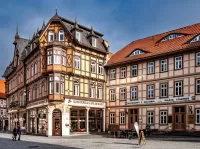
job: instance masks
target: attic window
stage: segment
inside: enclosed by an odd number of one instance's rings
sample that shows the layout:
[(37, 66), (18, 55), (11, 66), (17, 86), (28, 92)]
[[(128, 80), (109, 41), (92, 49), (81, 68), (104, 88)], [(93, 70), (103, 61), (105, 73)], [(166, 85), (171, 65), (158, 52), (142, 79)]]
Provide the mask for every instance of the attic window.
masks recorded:
[(197, 36), (191, 40), (191, 44), (193, 42), (200, 41), (200, 35)]
[(172, 39), (184, 36), (183, 34), (171, 34), (167, 36), (162, 39), (161, 41), (171, 40)]
[(95, 47), (96, 47), (96, 38), (92, 37), (92, 46)]
[(129, 55), (132, 56), (140, 54), (143, 54), (144, 52), (144, 51), (137, 49), (139, 50), (135, 50)]
[(80, 43), (81, 37), (81, 33), (77, 31), (76, 32), (76, 38)]

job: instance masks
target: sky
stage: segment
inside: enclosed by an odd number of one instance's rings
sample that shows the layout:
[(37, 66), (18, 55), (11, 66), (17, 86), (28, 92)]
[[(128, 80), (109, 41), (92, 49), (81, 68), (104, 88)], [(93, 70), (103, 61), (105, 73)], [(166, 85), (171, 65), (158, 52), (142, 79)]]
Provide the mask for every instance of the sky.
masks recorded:
[(90, 28), (92, 25), (93, 29), (104, 34), (103, 38), (109, 41), (110, 50), (113, 54), (131, 42), (135, 40), (143, 38), (160, 33), (190, 25), (197, 23), (200, 23), (200, 0), (127, 0), (19, 0), (0, 0), (0, 77), (2, 76), (6, 68), (12, 59), (14, 52), (14, 47), (13, 43), (17, 24), (19, 29), (19, 35), (24, 38), (28, 39), (32, 37), (34, 32), (36, 32), (37, 28), (41, 28), (43, 21), (48, 22), (51, 17), (55, 14), (56, 7), (58, 11), (58, 15), (71, 20), (77, 20), (77, 23), (81, 24)]

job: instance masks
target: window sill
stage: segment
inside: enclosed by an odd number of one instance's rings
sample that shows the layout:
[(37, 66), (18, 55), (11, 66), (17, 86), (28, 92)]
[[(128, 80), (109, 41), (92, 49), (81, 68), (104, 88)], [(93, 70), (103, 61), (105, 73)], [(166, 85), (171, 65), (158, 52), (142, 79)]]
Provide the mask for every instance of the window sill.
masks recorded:
[(151, 75), (156, 73), (154, 72), (152, 73), (147, 73), (147, 75)]
[(116, 100), (109, 100), (109, 102), (116, 102)]
[(160, 71), (160, 73), (164, 73), (168, 72), (168, 70), (166, 71)]
[(184, 68), (175, 68), (174, 71), (178, 70), (182, 70)]

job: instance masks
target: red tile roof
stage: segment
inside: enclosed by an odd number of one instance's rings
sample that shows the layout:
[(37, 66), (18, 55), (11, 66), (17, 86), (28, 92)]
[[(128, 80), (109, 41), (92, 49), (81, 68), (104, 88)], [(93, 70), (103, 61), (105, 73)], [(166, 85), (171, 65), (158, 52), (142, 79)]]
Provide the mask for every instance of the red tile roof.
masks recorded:
[[(200, 47), (200, 42), (188, 43), (188, 42), (196, 36), (200, 34), (200, 23), (196, 24), (178, 29), (163, 33), (152, 36), (142, 39), (137, 40), (132, 42), (113, 55), (108, 62), (106, 66), (110, 66), (119, 64), (120, 63), (125, 63), (133, 61), (138, 61), (146, 58), (155, 57), (179, 51), (196, 47)], [(164, 41), (159, 41), (168, 35), (174, 33), (178, 33), (185, 34), (185, 35), (180, 37)], [(129, 56), (135, 49), (139, 49), (147, 51), (147, 53), (137, 55), (133, 56)]]
[(0, 98), (6, 98), (5, 93), (5, 80), (0, 80)]

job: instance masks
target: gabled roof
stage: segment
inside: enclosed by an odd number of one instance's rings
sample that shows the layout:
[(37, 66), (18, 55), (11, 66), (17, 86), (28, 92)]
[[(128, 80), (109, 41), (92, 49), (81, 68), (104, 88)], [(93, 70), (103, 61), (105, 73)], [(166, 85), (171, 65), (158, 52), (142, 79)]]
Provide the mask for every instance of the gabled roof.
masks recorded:
[[(137, 40), (132, 42), (113, 55), (108, 62), (106, 66), (113, 66), (119, 64), (130, 62), (139, 61), (142, 59), (147, 59), (151, 57), (156, 57), (162, 55), (168, 54), (179, 51), (200, 46), (200, 42), (196, 42), (192, 43), (188, 42), (189, 41), (199, 34), (200, 34), (200, 23), (199, 23), (197, 24), (196, 24), (178, 29), (163, 33), (152, 36), (142, 39)], [(174, 33), (178, 33), (183, 34), (185, 35), (177, 38), (175, 38), (170, 40), (162, 41), (160, 40), (169, 35)], [(135, 49), (144, 49), (148, 52), (143, 54), (132, 56), (126, 57)]]

